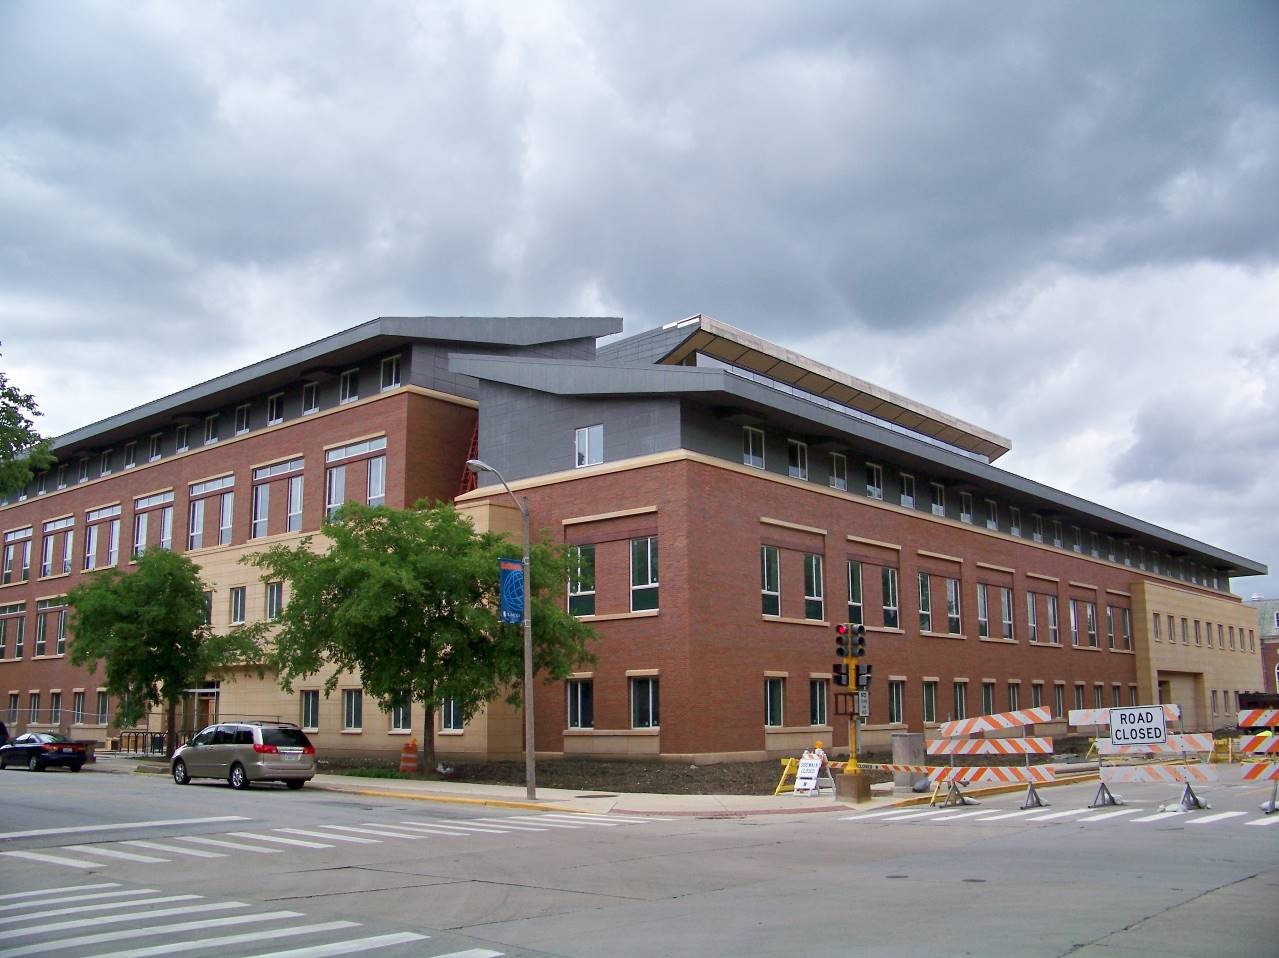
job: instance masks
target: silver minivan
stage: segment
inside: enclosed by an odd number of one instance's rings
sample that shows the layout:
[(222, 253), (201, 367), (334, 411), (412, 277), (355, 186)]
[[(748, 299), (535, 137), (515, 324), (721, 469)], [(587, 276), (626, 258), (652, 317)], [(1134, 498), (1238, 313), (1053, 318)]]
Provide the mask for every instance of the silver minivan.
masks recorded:
[(291, 789), (299, 789), (314, 776), (316, 768), (315, 750), (304, 732), (294, 724), (256, 721), (222, 723), (205, 728), (174, 753), (171, 763), (172, 777), (178, 785), (188, 784), (195, 778), (224, 778), (234, 789), (247, 789), (254, 781), (282, 781)]

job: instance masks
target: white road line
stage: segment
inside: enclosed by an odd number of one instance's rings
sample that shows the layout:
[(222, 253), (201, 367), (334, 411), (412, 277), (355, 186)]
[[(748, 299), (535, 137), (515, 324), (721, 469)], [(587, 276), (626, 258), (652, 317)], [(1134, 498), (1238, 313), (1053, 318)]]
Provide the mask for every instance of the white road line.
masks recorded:
[(1040, 812), (1041, 808), (1033, 808), (1035, 809), (1021, 810), (993, 815), (992, 817), (981, 819), (980, 823), (990, 822), (1009, 819), (1026, 817)]
[(1165, 811), (1131, 820), (1134, 822), (1146, 822), (1164, 820), (1170, 818), (1180, 816), (1185, 814), (1184, 812), (1178, 810), (1174, 811)]
[(434, 958), (503, 958), (504, 953), (493, 951), (488, 949), (476, 948), (434, 956)]
[(101, 867), (104, 863), (79, 859), (67, 858), (43, 853), (23, 851), (8, 851), (0, 854), (17, 858), (49, 864), (53, 864), (77, 868), (94, 868)]
[[(349, 843), (374, 844), (382, 842), (378, 839), (362, 838), (353, 836), (339, 835), (305, 829), (293, 828), (280, 828), (275, 830), (283, 833), (341, 841)], [(279, 850), (271, 849), (273, 853)]]
[(203, 818), (172, 820), (162, 820), (39, 829), (14, 832), (0, 833), (0, 840), (19, 838), (83, 833), (140, 828), (166, 827), (171, 826), (241, 821), (251, 820), (242, 816), (220, 816)]
[[(120, 890), (108, 892), (97, 892), (90, 894), (72, 894), (47, 899), (41, 903), (42, 907), (54, 904), (60, 904), (110, 898), (117, 898), (135, 896), (139, 894), (151, 894), (158, 893), (158, 889), (147, 888), (138, 890)], [(27, 908), (31, 905), (26, 902), (17, 902), (0, 906), (0, 912), (11, 911), (21, 908)], [(87, 889), (103, 887), (119, 887), (118, 883), (108, 883), (100, 885), (91, 885), (79, 886)], [(50, 892), (59, 891), (50, 888)]]
[(1055, 812), (1030, 818), (1029, 821), (1048, 821), (1071, 817), (1088, 813), (1092, 809), (1086, 808)]
[(626, 822), (618, 821), (609, 821), (583, 814), (579, 815), (558, 813), (547, 813), (547, 814), (535, 816), (539, 822), (556, 821), (563, 821), (576, 826), (583, 824), (610, 828), (624, 826)]
[[(161, 904), (180, 901), (194, 901), (203, 896), (192, 894), (184, 894), (151, 899), (134, 899), (105, 903), (101, 903), (41, 911), (41, 919), (46, 918), (133, 907), (141, 905)], [(0, 918), (0, 925), (8, 925), (30, 920), (30, 916), (25, 914)], [(41, 924), (37, 929), (41, 934), (49, 926)], [(130, 913), (130, 917), (136, 917), (136, 913)], [(6, 931), (5, 934), (13, 934)]]
[(169, 862), (169, 859), (131, 853), (97, 846), (84, 845), (82, 846), (74, 846), (75, 850), (83, 854), (99, 855), (108, 858), (149, 864)]
[(257, 954), (248, 958), (327, 958), (331, 956), (344, 955), (382, 947), (422, 940), (426, 940), (429, 936), (411, 932), (402, 932), (367, 938), (291, 950)]
[(167, 853), (207, 859), (229, 857), (222, 853), (210, 852), (157, 842), (142, 840), (128, 840), (119, 843)]
[(332, 848), (336, 846), (317, 842), (312, 842), (299, 839), (293, 839), (277, 836), (245, 832), (232, 832), (228, 833), (234, 837), (253, 839), (284, 844), (291, 846), (317, 849), (322, 848)]
[(1195, 825), (1201, 825), (1243, 816), (1247, 812), (1237, 811), (1227, 811), (1204, 817), (1196, 817), (1188, 820), (1188, 824)]
[[(360, 835), (379, 835), (385, 837), (413, 841), (425, 839), (426, 835), (413, 833), (409, 830), (401, 829), (397, 830), (396, 826), (375, 826), (371, 824), (362, 826), (347, 826), (331, 824), (318, 826), (325, 829), (339, 830)], [(342, 836), (332, 836), (338, 838)]]
[[(536, 825), (520, 824), (521, 819), (510, 820), (495, 818), (474, 819), (480, 823), (491, 823), (498, 824), (502, 827), (525, 831), (533, 831), (540, 832), (555, 828), (573, 828), (577, 827), (551, 822), (540, 822)], [(527, 822), (527, 818), (521, 820)]]
[(944, 814), (949, 810), (946, 809), (934, 809), (925, 811), (915, 810), (904, 812), (899, 811), (883, 820), (893, 822), (908, 821), (927, 818)]
[[(498, 826), (484, 824), (478, 825), (468, 822), (464, 824), (456, 824), (451, 821), (428, 820), (423, 820), (422, 824), (427, 827), (440, 827), (454, 829), (461, 831), (497, 834), (509, 834), (509, 830)], [(403, 824), (417, 824), (407, 822)]]
[(1244, 824), (1252, 826), (1265, 826), (1279, 823), (1279, 815), (1275, 815), (1272, 817), (1268, 814), (1266, 817), (1249, 821)]
[(852, 821), (873, 819), (891, 815), (900, 814), (903, 810), (899, 808), (893, 808), (886, 810), (849, 816), (843, 816), (841, 820), (848, 820)]
[[(260, 854), (277, 854), (282, 853), (282, 849), (268, 848), (238, 842), (234, 842), (201, 836), (179, 836), (176, 840), (196, 843), (213, 847), (224, 848), (236, 851), (245, 851)], [(213, 857), (225, 857), (227, 856), (214, 854)], [(194, 850), (186, 850), (194, 855)]]
[(581, 813), (575, 817), (581, 817), (590, 818), (628, 823), (651, 823), (659, 819), (620, 815), (593, 813)]
[[(98, 883), (74, 885), (12, 893), (0, 894), (0, 901), (14, 900), (68, 892), (75, 892), (120, 887), (120, 883), (116, 882)], [(116, 892), (115, 894), (131, 894), (134, 892)]]
[[(18, 958), (66, 948), (98, 944), (141, 937), (150, 937), (196, 930), (279, 920), (287, 918), (305, 917), (303, 913), (292, 911), (277, 911), (265, 913), (229, 916), (119, 930), (79, 936), (0, 950), (0, 958)], [(91, 920), (79, 924), (92, 924)]]
[(212, 938), (192, 939), (159, 945), (106, 953), (94, 956), (94, 958), (143, 958), (217, 946), (239, 944), (256, 941), (298, 936), (359, 927), (359, 923), (340, 920), (280, 928), (275, 928)]
[(982, 815), (987, 815), (991, 814), (991, 809), (981, 809), (981, 810), (961, 812), (938, 817), (932, 820), (934, 823), (966, 818)]
[[(44, 936), (52, 932), (119, 923), (138, 920), (139, 916), (132, 911), (123, 914), (111, 915), (96, 915), (90, 918), (39, 924), (26, 929), (6, 930), (4, 934), (6, 938), (24, 937), (37, 935)], [(218, 911), (248, 907), (245, 902), (202, 902), (198, 904), (162, 909), (148, 910), (145, 915), (146, 920), (196, 913), (203, 914)], [(190, 899), (200, 897), (190, 895), (177, 897)]]
[(402, 823), (399, 827), (423, 833), (451, 837), (469, 837), (473, 833), (464, 831), (459, 829), (450, 829), (420, 825), (412, 823)]
[(1086, 823), (1096, 822), (1138, 813), (1147, 810), (1143, 808), (1126, 808), (1124, 809), (1110, 811), (1090, 816), (1080, 820)]

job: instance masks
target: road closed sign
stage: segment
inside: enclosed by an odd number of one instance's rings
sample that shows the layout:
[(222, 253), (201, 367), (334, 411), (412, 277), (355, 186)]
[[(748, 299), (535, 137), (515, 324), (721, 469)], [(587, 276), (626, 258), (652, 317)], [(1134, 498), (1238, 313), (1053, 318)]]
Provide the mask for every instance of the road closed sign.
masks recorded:
[(1118, 745), (1164, 744), (1167, 740), (1167, 734), (1164, 709), (1160, 706), (1113, 708), (1110, 711), (1111, 742)]

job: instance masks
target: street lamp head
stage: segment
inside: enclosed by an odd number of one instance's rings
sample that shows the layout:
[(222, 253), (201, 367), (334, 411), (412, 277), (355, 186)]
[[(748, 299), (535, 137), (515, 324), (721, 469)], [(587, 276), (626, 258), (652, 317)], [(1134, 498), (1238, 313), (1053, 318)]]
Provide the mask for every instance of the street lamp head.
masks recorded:
[(468, 459), (465, 466), (474, 474), (478, 474), (482, 472), (491, 472), (495, 471), (489, 464), (477, 459)]

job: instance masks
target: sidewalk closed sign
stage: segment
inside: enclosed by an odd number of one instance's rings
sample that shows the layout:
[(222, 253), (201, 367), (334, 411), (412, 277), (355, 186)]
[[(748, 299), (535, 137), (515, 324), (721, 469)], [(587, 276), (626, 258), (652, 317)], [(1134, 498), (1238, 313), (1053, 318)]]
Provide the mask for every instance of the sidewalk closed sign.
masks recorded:
[(796, 792), (810, 792), (818, 789), (817, 780), (821, 766), (821, 758), (804, 758), (799, 761), (794, 790)]
[(1167, 736), (1164, 709), (1160, 706), (1149, 706), (1145, 707), (1111, 708), (1110, 713), (1111, 742), (1118, 745), (1164, 744), (1167, 740)]

